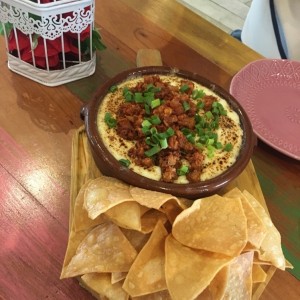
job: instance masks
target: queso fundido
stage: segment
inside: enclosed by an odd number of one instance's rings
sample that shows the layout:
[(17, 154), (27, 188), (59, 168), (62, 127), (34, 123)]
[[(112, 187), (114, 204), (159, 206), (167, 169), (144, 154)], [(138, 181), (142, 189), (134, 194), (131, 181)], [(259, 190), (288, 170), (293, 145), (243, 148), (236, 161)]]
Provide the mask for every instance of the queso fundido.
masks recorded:
[(237, 113), (229, 106), (227, 102), (211, 90), (193, 81), (174, 75), (148, 75), (131, 78), (110, 88), (110, 92), (104, 98), (98, 112), (97, 123), (99, 132), (105, 146), (119, 162), (133, 171), (143, 176), (154, 180), (166, 182), (183, 183), (204, 181), (215, 177), (227, 170), (237, 159), (242, 145), (243, 133)]

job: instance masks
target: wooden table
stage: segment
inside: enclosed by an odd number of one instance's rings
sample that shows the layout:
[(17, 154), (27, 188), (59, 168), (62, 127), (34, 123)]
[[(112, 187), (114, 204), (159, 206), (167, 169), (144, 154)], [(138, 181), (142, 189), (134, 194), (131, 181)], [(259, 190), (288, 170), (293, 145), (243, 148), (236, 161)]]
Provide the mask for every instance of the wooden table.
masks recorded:
[[(79, 114), (83, 102), (88, 100), (99, 85), (120, 71), (134, 66), (138, 48), (155, 48), (160, 50), (165, 65), (175, 66), (199, 73), (223, 87), (228, 89), (232, 76), (249, 62), (261, 58), (258, 54), (243, 45), (176, 2), (171, 0), (103, 0), (96, 3), (96, 20), (108, 49), (98, 54), (97, 73), (86, 79), (55, 88), (48, 88), (9, 71), (7, 67), (4, 39), (0, 39), (0, 176), (0, 238), (1, 242), (0, 255), (0, 299), (92, 299), (92, 296), (80, 287), (76, 279), (60, 280), (59, 278), (68, 238), (71, 146), (72, 136), (76, 129), (82, 125)], [(299, 259), (300, 163), (276, 152), (259, 141), (253, 156), (253, 160), (272, 219), (282, 235), (283, 248), (296, 267), (294, 274), (299, 275)], [(300, 282), (288, 272), (277, 271), (260, 299), (300, 299)]]

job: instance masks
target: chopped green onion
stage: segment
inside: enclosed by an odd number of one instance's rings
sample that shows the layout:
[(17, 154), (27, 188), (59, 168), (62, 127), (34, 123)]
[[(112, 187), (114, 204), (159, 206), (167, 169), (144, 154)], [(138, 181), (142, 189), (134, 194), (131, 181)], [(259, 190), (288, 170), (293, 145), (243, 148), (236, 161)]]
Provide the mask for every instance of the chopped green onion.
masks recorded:
[(142, 130), (143, 134), (147, 136), (148, 135), (150, 135), (150, 127), (145, 126), (141, 128), (143, 129)]
[(158, 99), (155, 99), (151, 101), (151, 105), (150, 105), (152, 109), (156, 108), (156, 107), (160, 106), (161, 102), (160, 103), (160, 99), (156, 98)]
[(166, 134), (169, 136), (167, 137), (173, 136), (175, 132), (174, 132), (173, 128), (169, 127), (166, 131)]
[(153, 146), (157, 145), (157, 143), (152, 141), (152, 139), (150, 136), (145, 139), (146, 144), (151, 145), (149, 146)]
[(152, 92), (155, 93), (160, 91), (162, 89), (158, 87), (156, 87), (152, 84), (148, 84), (146, 88), (147, 93), (148, 92)]
[(156, 144), (159, 144), (161, 139), (162, 138), (158, 135), (160, 134), (152, 134), (151, 139), (152, 137), (152, 141)]
[(182, 85), (180, 88), (180, 92), (183, 93), (184, 93), (190, 89), (188, 85), (186, 84)]
[(200, 149), (203, 150), (205, 148), (203, 144), (201, 143), (195, 143), (195, 146)]
[(214, 155), (215, 149), (212, 145), (208, 145), (207, 147), (208, 153), (209, 154), (207, 154), (209, 158), (212, 158)]
[(142, 94), (143, 93), (135, 93), (133, 97), (134, 101), (137, 103), (143, 103), (144, 102), (144, 98)]
[(145, 150), (145, 155), (148, 157), (150, 157), (158, 153), (158, 151), (159, 153), (161, 149), (158, 145), (154, 145), (152, 148), (146, 151)]
[(202, 98), (206, 95), (204, 91), (202, 90), (200, 90), (194, 89), (192, 93), (192, 98), (195, 99)]
[(152, 117), (151, 115), (150, 121), (153, 125), (157, 125), (161, 124), (161, 121), (159, 117), (160, 116), (154, 115)]
[(220, 142), (216, 142), (214, 146), (215, 146), (216, 149), (222, 149), (223, 147), (222, 143)]
[(219, 115), (215, 116), (214, 120), (210, 123), (209, 127), (212, 129), (218, 129), (219, 127), (219, 116), (217, 116)]
[(216, 101), (212, 103), (212, 113), (216, 115), (227, 115), (227, 111), (226, 111), (221, 103), (217, 101)]
[(211, 111), (207, 111), (205, 114), (206, 118), (209, 119), (213, 118), (213, 115)]
[(133, 101), (133, 93), (127, 88), (129, 87), (125, 87), (123, 91), (123, 95), (124, 97), (126, 102), (129, 102)]
[(203, 101), (199, 101), (196, 106), (197, 110), (199, 110), (204, 108), (205, 104)]
[(227, 114), (227, 110), (224, 109), (220, 111), (220, 114), (226, 116)]
[(145, 92), (143, 96), (144, 96), (144, 102), (149, 105), (149, 107), (151, 106), (151, 102), (155, 99), (155, 97), (154, 93), (150, 92)]
[(152, 123), (148, 120), (144, 120), (142, 123), (142, 127), (151, 127)]
[(118, 87), (116, 85), (112, 85), (109, 89), (109, 91), (113, 93), (113, 92), (117, 91)]
[(125, 159), (120, 159), (119, 161), (121, 165), (126, 166), (124, 167), (129, 167), (129, 166), (131, 162), (129, 160)]
[(203, 136), (205, 134), (205, 130), (199, 125), (201, 124), (196, 124), (195, 126), (197, 133), (199, 136)]
[(217, 133), (209, 131), (208, 130), (207, 134), (209, 138), (215, 140), (213, 141), (217, 141), (218, 137)]
[(195, 137), (193, 133), (189, 133), (191, 134), (186, 135), (187, 140), (191, 143), (194, 144), (195, 142)]
[(168, 147), (168, 143), (166, 137), (165, 139), (161, 139), (160, 142), (161, 149), (167, 149)]
[(110, 127), (108, 128), (112, 128), (116, 127), (117, 123), (116, 119), (113, 118), (109, 112), (108, 111), (105, 115), (104, 119), (105, 123)]
[(192, 99), (197, 99), (198, 91), (199, 90), (195, 89), (192, 91)]
[(150, 130), (150, 131), (152, 135), (157, 134), (157, 129), (154, 127), (153, 126)]
[(199, 140), (202, 144), (206, 144), (207, 136), (205, 135), (201, 135), (203, 136), (200, 136)]
[(188, 102), (186, 101), (185, 100), (182, 104), (184, 109), (184, 111), (188, 111), (190, 108), (190, 106)]
[(181, 132), (186, 136), (191, 133), (190, 129), (184, 127), (184, 128), (181, 129)]
[(177, 173), (179, 176), (186, 175), (189, 171), (189, 167), (185, 165), (181, 166), (178, 170), (177, 168)]
[(145, 112), (148, 116), (149, 115), (151, 114), (151, 110), (148, 104), (145, 104), (144, 109), (145, 107)]
[(223, 149), (228, 152), (232, 150), (233, 149), (233, 145), (231, 143), (227, 143), (224, 147)]
[(213, 145), (214, 143), (214, 139), (212, 138), (208, 138), (206, 142), (206, 145)]

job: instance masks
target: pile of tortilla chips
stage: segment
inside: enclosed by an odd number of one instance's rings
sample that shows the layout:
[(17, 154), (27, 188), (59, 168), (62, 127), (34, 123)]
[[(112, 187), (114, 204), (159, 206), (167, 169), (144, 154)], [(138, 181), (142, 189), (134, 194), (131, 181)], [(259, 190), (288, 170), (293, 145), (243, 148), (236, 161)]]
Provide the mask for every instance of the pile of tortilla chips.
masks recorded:
[(281, 248), (281, 237), (264, 208), (249, 192), (234, 189), (222, 196), (215, 195), (193, 201), (177, 198), (171, 195), (129, 186), (113, 178), (102, 176), (96, 179), (88, 181), (80, 190), (73, 207), (71, 229), (61, 278), (78, 277), (82, 285), (99, 299), (219, 299), (251, 299), (253, 284), (266, 280), (266, 274), (263, 269), (263, 265), (272, 265), (283, 270), (287, 267)]

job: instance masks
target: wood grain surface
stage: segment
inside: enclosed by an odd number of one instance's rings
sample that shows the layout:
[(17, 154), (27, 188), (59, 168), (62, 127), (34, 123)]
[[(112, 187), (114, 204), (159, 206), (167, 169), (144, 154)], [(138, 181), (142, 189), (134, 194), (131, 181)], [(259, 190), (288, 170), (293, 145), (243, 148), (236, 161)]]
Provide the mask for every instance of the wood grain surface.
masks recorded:
[[(261, 57), (257, 54), (173, 0), (103, 0), (96, 3), (95, 21), (107, 46), (107, 50), (97, 54), (97, 72), (88, 78), (54, 88), (46, 87), (8, 70), (4, 39), (0, 37), (0, 222), (0, 237), (1, 241), (0, 254), (0, 299), (94, 299), (91, 295), (80, 287), (76, 279), (59, 280), (68, 238), (71, 170), (72, 136), (81, 125), (80, 112), (82, 105), (91, 98), (95, 91), (105, 80), (126, 69), (135, 66), (138, 49), (158, 49), (162, 56), (163, 64), (189, 70), (197, 73), (228, 89), (232, 76), (246, 64)], [(260, 299), (300, 299), (299, 271), (300, 247), (299, 237), (300, 185), (300, 163), (284, 156), (259, 141), (252, 159), (270, 215), (282, 236), (283, 247), (288, 259), (296, 266), (291, 272), (276, 271), (262, 295)]]

